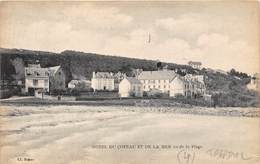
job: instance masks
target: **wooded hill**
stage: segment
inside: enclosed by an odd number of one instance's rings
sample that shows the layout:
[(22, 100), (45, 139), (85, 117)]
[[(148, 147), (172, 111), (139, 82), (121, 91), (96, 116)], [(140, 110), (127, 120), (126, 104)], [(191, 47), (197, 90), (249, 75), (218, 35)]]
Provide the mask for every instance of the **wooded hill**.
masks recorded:
[[(94, 71), (101, 71), (116, 72), (120, 71), (129, 74), (131, 73), (131, 69), (156, 70), (157, 68), (157, 61), (122, 57), (101, 55), (97, 54), (72, 51), (67, 50), (60, 53), (56, 53), (39, 51), (24, 50), (14, 49), (0, 49), (1, 69), (1, 80), (4, 76), (5, 79), (20, 79), (24, 78), (24, 72), (20, 71), (29, 64), (33, 64), (38, 60), (42, 67), (46, 67), (59, 65), (63, 68), (66, 73), (67, 77), (66, 81), (70, 81), (72, 79), (91, 79), (92, 73)], [(185, 68), (192, 74), (193, 70), (191, 67), (184, 65), (180, 65), (172, 63), (163, 63), (164, 65), (168, 64), (168, 69)]]
[[(66, 75), (66, 83), (73, 79), (91, 79), (92, 73), (94, 71), (101, 71), (116, 72), (120, 71), (129, 75), (132, 73), (132, 69), (155, 70), (157, 69), (157, 60), (150, 60), (113, 56), (99, 55), (99, 54), (79, 52), (67, 50), (60, 53), (54, 53), (50, 52), (15, 49), (6, 49), (0, 48), (1, 80), (15, 81), (24, 79), (24, 68), (29, 64), (35, 63), (38, 60), (42, 67), (61, 65)], [(177, 69), (180, 74), (182, 74), (181, 69), (186, 69), (188, 73), (201, 74), (205, 75), (205, 79), (206, 87), (209, 93), (212, 94), (215, 101), (224, 106), (256, 106), (258, 101), (256, 92), (250, 91), (246, 88), (246, 84), (250, 81), (250, 77), (243, 73), (239, 73), (244, 76), (238, 77), (231, 73), (227, 74), (222, 73), (203, 68), (202, 70), (196, 70), (187, 65), (182, 65), (171, 63), (162, 63), (162, 65), (168, 65), (168, 69), (173, 70)]]

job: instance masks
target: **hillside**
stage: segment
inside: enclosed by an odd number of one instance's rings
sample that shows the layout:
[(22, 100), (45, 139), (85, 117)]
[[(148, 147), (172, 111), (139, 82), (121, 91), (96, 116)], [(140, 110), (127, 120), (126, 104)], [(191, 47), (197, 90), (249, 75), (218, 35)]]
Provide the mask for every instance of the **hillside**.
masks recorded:
[[(1, 73), (1, 79), (23, 79), (24, 74), (21, 70), (30, 63), (34, 63), (38, 59), (42, 67), (46, 67), (50, 66), (61, 65), (65, 71), (67, 76), (67, 82), (73, 79), (90, 79), (93, 71), (103, 71), (116, 72), (120, 71), (129, 74), (131, 73), (131, 68), (140, 68), (144, 70), (156, 70), (156, 61), (141, 59), (128, 58), (124, 57), (108, 56), (90, 53), (71, 51), (67, 50), (60, 53), (55, 53), (39, 51), (24, 50), (14, 49), (0, 49)], [(162, 63), (167, 64), (169, 69), (182, 68), (187, 68), (192, 74), (193, 70), (191, 67), (184, 65), (179, 65), (171, 63)]]
[[(24, 67), (30, 63), (34, 63), (38, 59), (42, 67), (46, 67), (58, 65), (61, 65), (66, 74), (66, 82), (68, 82), (72, 79), (91, 79), (92, 73), (94, 71), (103, 71), (116, 72), (120, 71), (129, 74), (130, 76), (132, 68), (140, 68), (144, 70), (156, 70), (157, 66), (156, 65), (157, 61), (113, 56), (108, 56), (90, 53), (87, 53), (67, 50), (60, 53), (14, 49), (0, 49), (1, 80), (7, 80), (12, 81), (24, 79)], [(209, 94), (213, 95), (213, 98), (218, 105), (223, 106), (256, 106), (259, 101), (256, 92), (250, 91), (246, 88), (246, 85), (249, 81), (249, 77), (246, 76), (239, 79), (231, 74), (226, 74), (218, 72), (212, 72), (212, 69), (195, 70), (189, 66), (185, 65), (180, 65), (172, 63), (161, 63), (164, 65), (168, 64), (168, 69), (186, 69), (190, 73), (201, 74), (205, 75), (205, 81), (207, 90)]]

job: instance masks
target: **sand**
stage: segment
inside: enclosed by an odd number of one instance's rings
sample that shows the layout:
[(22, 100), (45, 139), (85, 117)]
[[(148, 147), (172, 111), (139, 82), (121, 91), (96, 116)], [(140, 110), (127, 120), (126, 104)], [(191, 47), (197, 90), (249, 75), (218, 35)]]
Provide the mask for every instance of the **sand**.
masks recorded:
[(1, 123), (1, 139), (0, 143), (1, 153), (0, 163), (7, 164), (17, 163), (21, 164), (25, 163), (36, 164), (101, 164), (105, 163), (110, 164), (191, 164), (239, 164), (260, 164), (260, 121), (258, 117), (234, 117), (202, 115), (182, 114), (144, 110), (140, 110), (141, 107), (103, 106), (44, 106), (40, 107), (32, 106), (1, 106), (1, 115), (0, 119)]

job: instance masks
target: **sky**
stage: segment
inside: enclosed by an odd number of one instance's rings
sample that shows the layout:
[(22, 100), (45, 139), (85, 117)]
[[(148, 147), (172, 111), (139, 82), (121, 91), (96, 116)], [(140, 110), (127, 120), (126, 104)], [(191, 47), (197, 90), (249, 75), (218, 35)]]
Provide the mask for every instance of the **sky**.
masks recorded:
[(96, 53), (107, 55), (130, 57), (135, 58), (159, 60), (165, 62), (171, 62), (181, 64), (186, 64), (190, 61), (201, 61), (203, 66), (215, 69), (229, 70), (234, 67), (237, 70), (252, 74), (259, 71), (260, 49), (259, 34), (259, 5), (258, 1), (244, 2), (235, 1), (231, 2), (185, 2), (1, 2), (0, 7), (0, 47), (5, 48), (16, 48), (38, 50), (56, 52), (61, 52), (65, 50), (72, 50)]

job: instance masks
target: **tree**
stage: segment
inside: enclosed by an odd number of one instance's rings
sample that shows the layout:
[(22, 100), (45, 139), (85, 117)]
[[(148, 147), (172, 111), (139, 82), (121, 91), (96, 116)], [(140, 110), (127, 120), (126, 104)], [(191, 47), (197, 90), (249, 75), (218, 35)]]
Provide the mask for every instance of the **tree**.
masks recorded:
[(160, 62), (157, 62), (157, 69), (162, 69), (162, 62), (158, 61)]
[(1, 55), (0, 56), (1, 73), (1, 80), (13, 80), (13, 77), (11, 75), (16, 73), (15, 69), (16, 68), (12, 65), (11, 60), (8, 56), (5, 57)]
[(240, 78), (249, 78), (250, 76), (248, 74), (241, 72), (236, 71), (234, 68), (232, 68), (229, 73), (231, 76), (236, 76)]
[(22, 59), (20, 58), (13, 58), (15, 59), (11, 60), (11, 62), (15, 69), (15, 74), (12, 74), (12, 77), (17, 80), (25, 79), (24, 78), (24, 63)]

